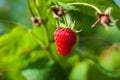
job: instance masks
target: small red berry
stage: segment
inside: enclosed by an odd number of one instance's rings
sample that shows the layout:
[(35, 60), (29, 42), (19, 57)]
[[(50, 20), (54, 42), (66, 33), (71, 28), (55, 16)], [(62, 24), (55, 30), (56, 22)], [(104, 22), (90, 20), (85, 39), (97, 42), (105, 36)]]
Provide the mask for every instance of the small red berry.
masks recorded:
[(65, 28), (57, 28), (54, 34), (54, 39), (56, 44), (57, 50), (58, 51), (60, 55), (65, 56), (67, 56), (71, 51), (76, 42), (77, 38), (76, 37), (75, 31), (74, 33), (71, 29)]

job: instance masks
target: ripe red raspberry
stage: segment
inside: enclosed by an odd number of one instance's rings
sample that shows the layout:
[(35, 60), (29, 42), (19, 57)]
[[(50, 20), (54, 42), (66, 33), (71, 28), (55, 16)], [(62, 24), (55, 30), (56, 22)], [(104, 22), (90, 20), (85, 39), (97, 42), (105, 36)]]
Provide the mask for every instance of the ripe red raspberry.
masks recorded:
[(76, 42), (76, 38), (77, 40), (76, 36), (75, 31), (74, 33), (71, 29), (65, 28), (57, 28), (54, 34), (54, 39), (56, 44), (57, 50), (58, 51), (60, 55), (65, 56), (67, 56), (71, 51)]

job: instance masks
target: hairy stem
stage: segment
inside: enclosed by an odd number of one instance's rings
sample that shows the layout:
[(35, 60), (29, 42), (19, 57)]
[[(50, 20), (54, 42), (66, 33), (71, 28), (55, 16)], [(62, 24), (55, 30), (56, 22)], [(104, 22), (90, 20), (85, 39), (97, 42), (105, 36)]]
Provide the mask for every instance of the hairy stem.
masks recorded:
[[(50, 40), (48, 31), (47, 22), (46, 21), (42, 19), (42, 22), (46, 31), (47, 36), (48, 44), (44, 46), (44, 44), (39, 41), (40, 40), (36, 38), (38, 37), (32, 32), (31, 33), (35, 38), (38, 42), (41, 47), (47, 50), (47, 51), (52, 59), (56, 61), (56, 60), (52, 53), (50, 46)], [(33, 0), (35, 8), (36, 8), (36, 11), (40, 18), (41, 18), (41, 14), (40, 13), (37, 5), (36, 0)], [(34, 18), (35, 16), (33, 12), (30, 4), (30, 0), (27, 0), (28, 6), (31, 13)]]
[(103, 13), (99, 10), (101, 9), (99, 9), (95, 6), (87, 3), (82, 3), (78, 2), (80, 3), (76, 2), (78, 3), (67, 3), (67, 5), (83, 5), (88, 6), (94, 9), (99, 13)]
[(36, 0), (34, 0), (34, 4), (36, 9), (36, 11), (39, 16), (40, 18), (41, 16), (41, 15), (39, 11), (39, 9), (37, 5)]
[(28, 7), (32, 16), (35, 17), (34, 13), (33, 12), (30, 4), (30, 0), (27, 0)]
[(46, 49), (48, 52), (51, 58), (56, 62), (57, 61), (53, 55), (53, 54), (50, 47), (50, 39), (48, 31), (48, 28), (45, 22), (44, 27), (46, 31), (48, 41), (48, 45), (47, 45)]

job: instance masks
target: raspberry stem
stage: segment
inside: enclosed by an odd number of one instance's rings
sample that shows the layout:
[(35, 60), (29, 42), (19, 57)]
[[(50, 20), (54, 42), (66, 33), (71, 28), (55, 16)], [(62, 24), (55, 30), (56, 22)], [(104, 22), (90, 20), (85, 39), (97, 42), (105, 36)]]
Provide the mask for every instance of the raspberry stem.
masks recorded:
[(57, 61), (55, 57), (54, 57), (50, 47), (50, 39), (48, 31), (48, 27), (44, 21), (43, 24), (46, 31), (47, 36), (48, 44), (46, 47), (46, 49), (49, 54), (51, 59), (53, 59), (56, 63)]
[[(46, 19), (44, 20), (42, 20), (42, 22), (46, 31), (48, 43), (48, 45), (44, 46), (44, 44), (39, 42), (39, 39), (38, 41), (36, 34), (35, 36), (33, 32), (32, 34), (36, 39), (41, 47), (45, 49), (46, 49), (50, 56), (50, 58), (51, 58), (55, 61), (57, 61), (53, 55), (50, 47), (50, 40), (48, 31), (47, 22), (48, 21), (44, 21), (47, 20), (48, 14), (50, 11), (49, 9), (47, 13)], [(36, 0), (33, 0), (34, 5), (37, 13), (40, 18), (41, 18), (41, 15), (39, 11), (38, 7), (36, 3)], [(30, 0), (27, 0), (28, 6), (32, 16), (35, 17), (34, 13), (33, 12), (30, 4)], [(50, 0), (50, 2), (51, 2), (51, 1)]]
[(27, 0), (28, 7), (32, 16), (35, 17), (34, 13), (33, 12), (31, 7), (30, 2), (31, 1)]
[(94, 9), (99, 13), (103, 13), (99, 10), (101, 9), (99, 9), (95, 6), (87, 3), (82, 3), (78, 2), (80, 3), (67, 3), (67, 5), (83, 5), (88, 6)]
[(41, 15), (39, 11), (39, 9), (37, 5), (36, 0), (33, 1), (36, 9), (36, 13), (40, 16), (38, 17), (41, 17)]

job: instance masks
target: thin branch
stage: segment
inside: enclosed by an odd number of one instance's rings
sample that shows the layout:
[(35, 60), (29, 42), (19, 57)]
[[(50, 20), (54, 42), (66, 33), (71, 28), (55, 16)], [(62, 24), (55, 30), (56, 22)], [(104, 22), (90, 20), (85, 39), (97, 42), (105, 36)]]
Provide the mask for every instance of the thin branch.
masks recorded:
[(36, 0), (33, 0), (34, 2), (35, 7), (37, 12), (39, 16), (40, 18), (41, 16), (41, 15), (39, 11), (39, 9), (37, 5)]
[(82, 3), (78, 2), (80, 3), (67, 3), (67, 5), (83, 5), (88, 6), (94, 9), (99, 13), (103, 13), (95, 6), (87, 3)]
[(27, 0), (28, 7), (32, 16), (35, 17), (35, 16), (30, 5), (30, 0)]

